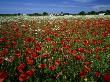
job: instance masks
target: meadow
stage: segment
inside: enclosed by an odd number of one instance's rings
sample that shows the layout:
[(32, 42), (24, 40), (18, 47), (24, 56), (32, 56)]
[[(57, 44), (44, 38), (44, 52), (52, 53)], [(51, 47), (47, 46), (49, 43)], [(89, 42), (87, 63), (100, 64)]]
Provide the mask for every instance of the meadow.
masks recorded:
[(55, 16), (51, 17), (47, 16), (42, 17), (42, 16), (39, 17), (21, 16), (0, 17), (0, 82), (110, 82), (110, 17), (109, 15), (105, 16), (95, 16), (90, 15), (88, 16)]

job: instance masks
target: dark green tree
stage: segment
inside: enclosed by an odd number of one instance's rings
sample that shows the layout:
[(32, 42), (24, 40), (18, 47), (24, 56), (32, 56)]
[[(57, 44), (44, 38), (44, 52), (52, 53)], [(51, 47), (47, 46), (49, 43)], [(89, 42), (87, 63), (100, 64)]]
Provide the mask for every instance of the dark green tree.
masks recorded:
[(87, 14), (83, 11), (82, 11), (78, 14), (81, 15), (85, 15)]
[(92, 12), (88, 12), (88, 15), (97, 15), (98, 13), (94, 11), (90, 11)]
[(40, 16), (42, 14), (38, 13), (33, 13), (34, 16)]
[(110, 10), (106, 10), (105, 13), (106, 15), (110, 15)]
[(49, 14), (47, 12), (42, 12), (44, 13), (41, 15), (46, 16)]

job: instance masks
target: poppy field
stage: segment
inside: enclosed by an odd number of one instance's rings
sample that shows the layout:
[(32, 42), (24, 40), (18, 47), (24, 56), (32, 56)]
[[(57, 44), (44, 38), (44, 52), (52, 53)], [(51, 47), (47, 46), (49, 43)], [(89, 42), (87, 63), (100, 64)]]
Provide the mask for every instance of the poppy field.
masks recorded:
[(34, 17), (25, 17), (19, 16), (21, 17), (1, 17), (0, 20), (0, 82), (110, 82), (110, 18), (108, 17), (88, 17), (90, 18), (84, 17), (73, 17), (65, 18), (67, 17), (61, 18), (42, 18), (42, 19)]

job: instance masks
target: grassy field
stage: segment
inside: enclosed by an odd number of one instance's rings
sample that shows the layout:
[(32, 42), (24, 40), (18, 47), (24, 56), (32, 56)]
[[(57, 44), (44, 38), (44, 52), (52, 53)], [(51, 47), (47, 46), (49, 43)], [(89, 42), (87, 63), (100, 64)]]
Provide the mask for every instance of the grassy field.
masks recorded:
[(110, 82), (110, 17), (109, 15), (103, 16), (98, 16), (90, 15), (88, 16), (50, 16), (38, 17), (20, 16), (0, 17), (0, 82)]

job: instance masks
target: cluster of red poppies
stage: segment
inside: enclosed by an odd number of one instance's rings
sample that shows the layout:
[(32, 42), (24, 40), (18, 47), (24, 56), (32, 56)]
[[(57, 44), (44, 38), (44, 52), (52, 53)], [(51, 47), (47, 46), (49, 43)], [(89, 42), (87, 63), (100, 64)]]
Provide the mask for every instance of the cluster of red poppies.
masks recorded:
[(65, 81), (74, 82), (83, 82), (84, 80), (88, 82), (99, 81), (103, 81), (110, 82), (110, 21), (108, 18), (78, 19), (74, 19), (70, 18), (72, 19), (58, 19), (52, 20), (54, 19), (48, 20), (27, 20), (19, 19), (18, 21), (12, 20), (14, 21), (1, 22), (0, 35), (0, 82), (8, 81), (13, 82), (17, 81), (17, 80), (21, 82), (26, 81), (34, 82), (39, 81), (48, 82), (57, 81), (61, 82)]

